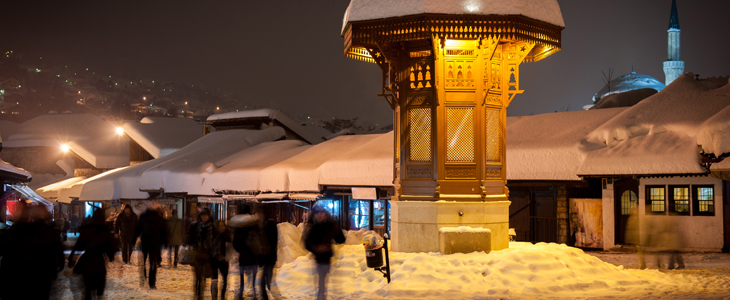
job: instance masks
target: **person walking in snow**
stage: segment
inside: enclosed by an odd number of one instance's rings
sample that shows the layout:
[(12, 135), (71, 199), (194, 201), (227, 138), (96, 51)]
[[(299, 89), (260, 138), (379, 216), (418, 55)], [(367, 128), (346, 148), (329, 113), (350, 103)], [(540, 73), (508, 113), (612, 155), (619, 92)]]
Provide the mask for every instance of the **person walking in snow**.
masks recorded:
[(172, 266), (173, 268), (177, 268), (179, 250), (184, 238), (185, 234), (185, 228), (182, 220), (177, 217), (177, 211), (173, 209), (171, 216), (167, 220), (167, 245), (169, 250), (168, 253), (168, 265)]
[(239, 254), (239, 259), (240, 285), (235, 298), (241, 300), (249, 285), (252, 297), (256, 298), (256, 277), (258, 270), (258, 259), (257, 255), (261, 248), (258, 232), (257, 219), (253, 216), (249, 214), (244, 209), (244, 214), (234, 216), (229, 222), (230, 226), (234, 229), (233, 247)]
[(137, 221), (137, 215), (132, 210), (130, 205), (126, 204), (117, 218), (115, 222), (114, 229), (115, 237), (121, 240), (122, 261), (126, 264), (128, 264), (134, 247), (133, 240), (134, 233)]
[(227, 288), (227, 282), (229, 269), (230, 251), (228, 247), (232, 240), (231, 233), (229, 229), (223, 221), (218, 221), (215, 226), (215, 230), (213, 242), (213, 246), (211, 256), (212, 275), (211, 290), (212, 299), (217, 299), (218, 295), (218, 273), (220, 272), (222, 279), (222, 285), (220, 288), (220, 299), (225, 299)]
[(195, 278), (194, 289), (196, 299), (202, 299), (207, 277), (208, 278), (212, 276), (211, 255), (214, 243), (214, 224), (210, 212), (207, 208), (203, 208), (198, 215), (198, 221), (191, 224), (188, 233), (188, 239), (187, 244), (192, 246), (194, 252), (195, 261), (193, 266)]
[(268, 218), (267, 217), (263, 209), (257, 209), (257, 216), (259, 223), (262, 242), (260, 243), (267, 246), (262, 250), (267, 253), (262, 253), (258, 257), (259, 264), (262, 269), (262, 276), (259, 290), (261, 294), (261, 299), (268, 300), (267, 288), (273, 295), (276, 291), (272, 290), (273, 271), (277, 261), (278, 237), (278, 231), (276, 222)]
[[(79, 237), (68, 258), (68, 266), (73, 269), (74, 273), (82, 275), (85, 288), (85, 299), (92, 299), (92, 294), (95, 290), (97, 298), (103, 296), (106, 282), (106, 275), (107, 273), (105, 256), (112, 262), (116, 251), (113, 241), (113, 237), (104, 222), (104, 212), (100, 209), (96, 209), (90, 221), (79, 229)], [(76, 264), (74, 261), (74, 255), (76, 251), (84, 251)]]
[[(139, 218), (136, 224), (135, 230), (132, 241), (132, 246), (135, 240), (139, 237), (141, 241), (143, 254), (142, 267), (141, 269), (143, 276), (147, 276), (149, 280), (149, 285), (150, 289), (156, 289), (156, 281), (157, 269), (161, 261), (161, 248), (166, 242), (166, 235), (167, 233), (165, 221), (162, 216), (159, 206), (155, 203), (152, 208), (148, 208)], [(149, 256), (150, 268), (148, 277), (147, 275), (146, 262)]]
[(324, 207), (318, 205), (313, 208), (314, 222), (309, 229), (306, 237), (305, 244), (306, 249), (314, 255), (317, 265), (316, 269), (318, 277), (318, 289), (317, 300), (326, 300), (326, 280), (331, 268), (331, 259), (333, 255), (332, 245), (332, 241), (339, 244), (344, 243), (346, 239), (342, 231), (334, 218), (328, 213)]

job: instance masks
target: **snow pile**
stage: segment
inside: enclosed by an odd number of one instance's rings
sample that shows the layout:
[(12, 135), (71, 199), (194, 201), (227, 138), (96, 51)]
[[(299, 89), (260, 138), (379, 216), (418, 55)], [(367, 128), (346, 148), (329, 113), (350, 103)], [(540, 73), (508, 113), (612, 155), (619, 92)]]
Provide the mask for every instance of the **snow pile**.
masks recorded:
[(125, 123), (122, 127), (127, 135), (155, 158), (167, 155), (191, 143), (197, 139), (203, 136), (203, 126), (194, 120), (187, 118), (157, 117), (145, 117), (139, 122), (131, 122)]
[(451, 14), (460, 15), (464, 14), (471, 15), (520, 15), (562, 27), (565, 27), (561, 11), (557, 0), (513, 0), (509, 1), (495, 0), (453, 0), (447, 1), (434, 0), (351, 0), (343, 19), (342, 33), (350, 22), (372, 20), (421, 14)]
[(439, 228), (439, 232), (450, 233), (487, 233), (491, 232), (491, 230), (487, 228), (480, 228), (482, 227), (473, 228), (469, 226), (459, 226), (457, 227), (443, 227)]
[[(511, 248), (486, 254), (482, 252), (464, 254), (442, 255), (438, 253), (390, 253), (392, 282), (387, 284), (381, 273), (367, 268), (363, 246), (338, 246), (330, 275), (328, 292), (331, 297), (341, 297), (365, 299), (394, 298), (416, 299), (420, 297), (446, 299), (471, 299), (487, 297), (497, 298), (574, 297), (606, 296), (631, 297), (683, 290), (687, 291), (700, 288), (701, 282), (690, 280), (684, 276), (667, 274), (654, 270), (626, 270), (622, 267), (606, 263), (595, 257), (585, 254), (582, 250), (562, 245), (541, 243), (536, 245), (524, 245), (518, 248)], [(303, 256), (290, 263), (283, 265), (277, 273), (276, 284), (285, 297), (304, 298), (317, 292), (312, 274), (316, 274), (314, 263), (310, 257)]]

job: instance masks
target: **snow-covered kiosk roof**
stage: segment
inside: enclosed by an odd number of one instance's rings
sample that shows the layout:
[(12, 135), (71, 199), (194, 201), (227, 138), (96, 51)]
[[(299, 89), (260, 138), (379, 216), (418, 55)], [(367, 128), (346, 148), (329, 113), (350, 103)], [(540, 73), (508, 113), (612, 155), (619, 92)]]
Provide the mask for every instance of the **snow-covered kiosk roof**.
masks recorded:
[(279, 126), (287, 130), (287, 137), (297, 138), (305, 141), (311, 144), (316, 144), (322, 142), (326, 136), (331, 135), (332, 133), (320, 127), (314, 126), (302, 126), (284, 114), (277, 110), (265, 108), (263, 109), (247, 110), (210, 115), (206, 120), (215, 127), (230, 124), (251, 124), (255, 123), (264, 124), (270, 124), (274, 126)]
[(115, 168), (129, 165), (129, 145), (123, 137), (116, 133), (116, 127), (93, 114), (57, 114), (53, 115), (43, 115), (24, 122), (18, 132), (6, 138), (3, 142), (3, 147), (52, 147), (59, 148), (66, 143), (71, 151), (96, 168)]
[(201, 195), (214, 195), (213, 191), (200, 189), (202, 185), (206, 182), (212, 173), (227, 163), (226, 158), (238, 152), (261, 143), (279, 140), (285, 138), (285, 130), (280, 127), (272, 127), (260, 130), (234, 129), (213, 132), (173, 153), (152, 161), (156, 163), (142, 172), (139, 189), (145, 191), (163, 191), (167, 193), (192, 193), (189, 191), (198, 191), (205, 193)]
[(381, 134), (371, 134), (374, 138), (370, 141), (356, 146), (348, 151), (343, 151), (343, 153), (328, 160), (319, 167), (319, 185), (326, 185), (349, 186), (390, 186), (393, 184), (394, 166), (394, 149), (393, 145), (394, 141), (394, 134), (391, 130), (390, 132)]
[(345, 53), (348, 57), (371, 62), (375, 62), (366, 49), (382, 43), (423, 39), (429, 39), (434, 35), (442, 38), (455, 39), (465, 38), (469, 39), (497, 37), (534, 42), (536, 46), (526, 61), (540, 60), (559, 50), (561, 46), (561, 31), (565, 26), (558, 0), (377, 0), (351, 0), (343, 18), (341, 33), (345, 40)]
[(191, 119), (187, 118), (157, 117), (146, 117), (138, 122), (130, 122), (126, 123), (122, 126), (125, 133), (151, 155), (156, 158), (169, 154), (187, 145), (203, 136), (203, 125)]
[(32, 179), (32, 175), (27, 171), (23, 169), (15, 167), (15, 166), (2, 160), (0, 160), (0, 178), (6, 183), (10, 183), (27, 182)]
[(41, 196), (48, 199), (58, 199), (60, 195), (60, 191), (88, 178), (85, 176), (80, 176), (78, 177), (74, 177), (62, 180), (42, 187), (36, 189), (35, 191)]

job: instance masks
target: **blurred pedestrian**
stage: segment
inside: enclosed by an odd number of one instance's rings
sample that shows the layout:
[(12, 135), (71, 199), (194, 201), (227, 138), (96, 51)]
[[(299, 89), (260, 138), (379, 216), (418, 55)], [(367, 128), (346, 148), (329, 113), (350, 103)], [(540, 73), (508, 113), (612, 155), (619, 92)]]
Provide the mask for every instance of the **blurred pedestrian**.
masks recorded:
[(225, 299), (225, 295), (227, 290), (227, 282), (229, 270), (230, 250), (228, 249), (232, 239), (230, 230), (223, 221), (218, 221), (216, 224), (211, 257), (212, 274), (211, 289), (211, 295), (214, 300), (218, 298), (218, 272), (222, 277), (222, 283), (220, 297), (220, 299)]
[(318, 205), (313, 208), (314, 222), (309, 229), (305, 242), (306, 249), (314, 255), (317, 265), (316, 269), (318, 277), (318, 289), (317, 300), (322, 300), (326, 299), (326, 280), (331, 268), (331, 259), (333, 255), (332, 245), (332, 241), (339, 244), (344, 243), (346, 239), (342, 231), (334, 218), (328, 213), (324, 207)]
[[(132, 241), (134, 242), (140, 236), (143, 255), (142, 266), (142, 275), (148, 277), (150, 289), (156, 289), (156, 279), (157, 269), (161, 261), (161, 249), (165, 242), (167, 232), (165, 222), (162, 216), (162, 212), (156, 202), (151, 208), (148, 208), (145, 212), (141, 214), (138, 220)], [(149, 275), (147, 276), (146, 263), (148, 256), (150, 266)]]
[(641, 236), (642, 231), (640, 227), (638, 211), (638, 206), (633, 206), (630, 210), (630, 214), (626, 222), (625, 241), (627, 244), (634, 245), (636, 250), (640, 266), (640, 269), (645, 269), (646, 267), (644, 252), (644, 248), (642, 243)]
[(71, 224), (71, 229), (73, 233), (77, 233), (80, 220), (77, 214), (78, 213), (73, 213), (70, 220)]
[(70, 222), (67, 214), (65, 212), (63, 215), (63, 226), (61, 230), (62, 230), (63, 242), (67, 241), (67, 234), (70, 229)]
[(64, 268), (65, 262), (60, 235), (58, 231), (46, 223), (46, 215), (50, 216), (45, 208), (37, 205), (30, 207), (21, 201), (16, 204), (16, 212), (13, 225), (4, 231), (0, 245), (0, 256), (2, 260), (0, 267), (0, 299), (6, 300), (25, 299), (46, 299), (50, 297), (51, 286), (57, 275)]
[(177, 268), (178, 260), (178, 255), (180, 248), (180, 246), (183, 242), (185, 228), (182, 220), (178, 218), (176, 210), (173, 210), (171, 216), (167, 220), (167, 245), (169, 250), (168, 253), (168, 265)]
[(265, 212), (262, 208), (257, 210), (257, 215), (261, 232), (262, 232), (261, 237), (264, 240), (260, 243), (266, 247), (262, 247), (262, 254), (258, 256), (259, 264), (262, 269), (262, 276), (259, 289), (261, 294), (261, 298), (267, 300), (268, 298), (267, 290), (273, 294), (276, 292), (272, 289), (273, 271), (277, 261), (278, 237), (278, 231), (276, 222), (267, 217)]
[(121, 213), (117, 217), (114, 227), (115, 237), (119, 239), (121, 243), (122, 259), (125, 264), (129, 264), (131, 255), (134, 248), (134, 234), (138, 217), (133, 211), (130, 205), (125, 204)]
[(660, 245), (665, 248), (663, 249), (667, 256), (667, 270), (680, 269), (684, 269), (685, 267), (682, 255), (679, 250), (682, 243), (682, 239), (678, 230), (676, 222), (671, 218), (662, 218), (662, 224), (660, 238)]
[(256, 217), (249, 214), (244, 214), (233, 216), (229, 222), (234, 232), (233, 245), (234, 249), (239, 253), (239, 265), (240, 285), (235, 299), (242, 299), (246, 291), (248, 286), (251, 292), (251, 297), (256, 298), (256, 277), (258, 270), (258, 264), (257, 249), (260, 249), (260, 241), (257, 233), (258, 229)]
[[(105, 254), (109, 260), (113, 262), (116, 251), (111, 233), (105, 223), (104, 212), (100, 209), (96, 209), (89, 223), (83, 226), (79, 230), (79, 237), (68, 258), (68, 266), (73, 269), (75, 274), (82, 274), (85, 287), (85, 299), (92, 299), (93, 291), (99, 297), (103, 296), (105, 287), (107, 270), (106, 269)], [(74, 255), (76, 251), (84, 251), (77, 263), (74, 263)]]
[(199, 213), (197, 222), (191, 224), (188, 233), (188, 240), (187, 244), (191, 245), (195, 254), (195, 262), (193, 266), (195, 276), (194, 291), (196, 299), (202, 299), (206, 283), (206, 278), (212, 277), (211, 254), (214, 242), (214, 224), (210, 212), (207, 208), (203, 208)]

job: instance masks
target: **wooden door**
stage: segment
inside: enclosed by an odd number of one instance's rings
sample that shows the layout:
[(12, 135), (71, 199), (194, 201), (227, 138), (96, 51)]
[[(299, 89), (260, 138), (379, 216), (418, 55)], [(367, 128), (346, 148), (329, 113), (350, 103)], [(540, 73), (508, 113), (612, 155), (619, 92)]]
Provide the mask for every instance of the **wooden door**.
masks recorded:
[[(639, 185), (638, 181), (631, 179), (621, 179), (614, 182), (614, 199), (615, 209), (614, 213), (615, 219), (615, 244), (619, 245), (626, 244), (627, 238), (627, 234), (634, 234), (638, 235), (639, 231), (634, 231), (630, 233), (626, 233), (626, 228), (627, 222), (632, 213), (632, 209), (638, 205), (638, 191)], [(633, 213), (637, 213), (638, 210), (633, 210)], [(630, 240), (639, 240), (637, 239), (627, 239)]]

